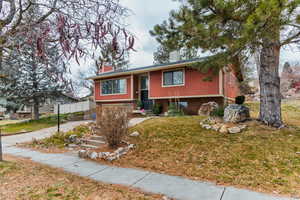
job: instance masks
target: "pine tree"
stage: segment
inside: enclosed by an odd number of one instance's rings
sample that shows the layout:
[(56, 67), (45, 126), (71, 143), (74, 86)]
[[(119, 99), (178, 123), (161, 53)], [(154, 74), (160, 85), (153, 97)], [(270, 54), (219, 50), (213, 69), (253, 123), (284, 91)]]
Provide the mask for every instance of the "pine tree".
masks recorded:
[[(3, 59), (2, 65), (5, 78), (0, 79), (0, 89), (1, 93), (0, 96), (4, 97), (9, 101), (18, 104), (33, 106), (34, 119), (39, 119), (39, 108), (41, 104), (45, 102), (46, 99), (55, 97), (63, 92), (67, 92), (71, 90), (71, 85), (68, 80), (66, 68), (64, 63), (61, 59), (61, 56), (56, 45), (47, 45), (44, 50), (47, 54), (47, 61), (39, 56), (38, 55), (38, 50), (36, 46), (37, 41), (33, 37), (32, 42), (26, 43), (18, 49), (11, 50)], [(29, 22), (39, 15), (38, 7), (33, 7), (31, 13), (25, 16), (24, 16)], [(23, 40), (23, 38), (16, 38), (19, 40)], [(34, 34), (35, 30), (31, 30)]]
[(279, 70), (279, 61), (280, 51), (283, 46), (299, 42), (300, 30), (300, 15), (297, 14), (300, 2), (299, 0), (230, 0), (226, 1), (222, 0), (182, 0), (182, 5), (179, 11), (172, 11), (169, 21), (165, 21), (160, 25), (155, 26), (152, 33), (161, 44), (172, 45), (179, 43), (191, 47), (200, 48), (213, 54), (197, 65), (200, 67), (208, 67), (213, 68), (217, 66), (222, 67), (230, 64), (237, 75), (241, 74), (243, 65), (255, 53), (259, 53), (259, 77), (261, 97), (260, 104), (260, 114), (259, 119), (266, 124), (275, 127), (282, 127), (280, 85)]

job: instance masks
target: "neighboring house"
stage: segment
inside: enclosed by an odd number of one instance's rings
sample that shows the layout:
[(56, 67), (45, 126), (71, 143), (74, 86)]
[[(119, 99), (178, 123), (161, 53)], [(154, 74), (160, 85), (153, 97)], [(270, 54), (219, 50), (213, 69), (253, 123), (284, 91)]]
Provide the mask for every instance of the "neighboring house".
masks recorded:
[(167, 112), (170, 102), (177, 102), (183, 107), (186, 114), (197, 114), (201, 105), (210, 101), (214, 101), (221, 105), (225, 103), (228, 99), (232, 99), (239, 95), (239, 90), (237, 78), (232, 71), (227, 68), (226, 70), (221, 70), (216, 75), (210, 72), (205, 74), (186, 65), (196, 63), (199, 59), (189, 60), (151, 66), (114, 71), (112, 67), (104, 66), (101, 72), (98, 76), (89, 78), (94, 80), (95, 88), (95, 101), (100, 109), (105, 106), (127, 106), (132, 109), (136, 109), (138, 100), (142, 102), (145, 110), (149, 110), (154, 103), (163, 105), (163, 112)]

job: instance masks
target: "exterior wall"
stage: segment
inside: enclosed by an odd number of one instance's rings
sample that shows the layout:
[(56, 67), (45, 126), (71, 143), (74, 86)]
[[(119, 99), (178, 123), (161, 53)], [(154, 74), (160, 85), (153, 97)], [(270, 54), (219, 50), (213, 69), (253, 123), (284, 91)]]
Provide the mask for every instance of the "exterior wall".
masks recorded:
[(226, 98), (229, 98), (234, 99), (235, 97), (240, 95), (239, 83), (236, 77), (233, 72), (225, 72), (224, 75), (224, 93)]
[[(179, 97), (182, 96), (182, 97), (199, 96), (220, 95), (219, 84), (219, 75), (208, 74), (204, 74), (194, 69), (183, 68), (185, 71), (184, 76), (184, 80), (185, 84), (181, 86), (173, 86), (163, 87), (162, 80), (162, 76), (163, 70), (156, 71), (150, 72), (150, 99)], [(210, 81), (206, 81), (203, 79), (211, 77), (213, 79)]]
[(124, 102), (110, 102), (112, 103), (107, 102), (97, 103), (96, 106), (96, 121), (98, 125), (100, 120), (101, 120), (101, 116), (99, 116), (102, 111), (103, 108), (111, 106), (116, 106), (125, 107), (132, 110), (134, 109), (135, 105), (134, 101), (128, 101)]
[(125, 78), (127, 81), (126, 80), (127, 85), (126, 94), (107, 95), (102, 96), (104, 95), (101, 94), (101, 80), (96, 80), (95, 83), (95, 92), (94, 90), (95, 97), (95, 101), (102, 101), (119, 100), (132, 100), (132, 89), (131, 76), (119, 76), (119, 77), (104, 79), (102, 80), (108, 80), (121, 78)]
[[(190, 115), (197, 115), (201, 105), (204, 103), (209, 103), (207, 102), (213, 101), (219, 104), (219, 105), (223, 105), (224, 103), (224, 98), (222, 97), (204, 97), (200, 98), (183, 98), (178, 100), (181, 102), (187, 102), (188, 104), (187, 108), (184, 109), (184, 113)], [(168, 111), (168, 107), (170, 102), (170, 100), (166, 99), (159, 99), (155, 100), (155, 103), (161, 104), (163, 108), (163, 112), (167, 112)], [(171, 101), (171, 102), (175, 102), (173, 101)]]

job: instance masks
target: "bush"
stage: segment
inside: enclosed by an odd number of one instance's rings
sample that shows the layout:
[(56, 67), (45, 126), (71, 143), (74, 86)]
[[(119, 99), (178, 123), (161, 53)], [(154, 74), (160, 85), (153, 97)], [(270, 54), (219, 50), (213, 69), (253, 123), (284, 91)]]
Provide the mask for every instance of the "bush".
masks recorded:
[(168, 107), (168, 115), (171, 116), (183, 116), (184, 114), (183, 110), (178, 107), (180, 106), (176, 106), (176, 103), (170, 103)]
[(219, 107), (215, 109), (209, 114), (212, 116), (219, 117), (223, 117), (224, 115), (224, 107)]
[(137, 103), (137, 107), (141, 109), (143, 108), (143, 104), (142, 101), (138, 100)]
[(153, 114), (158, 115), (162, 113), (162, 105), (160, 104), (154, 104), (153, 109), (152, 110)]
[(235, 103), (240, 105), (244, 104), (245, 100), (245, 96), (237, 96), (235, 99)]
[(116, 107), (110, 107), (108, 108), (103, 108), (101, 115), (101, 119), (99, 121), (99, 126), (101, 131), (105, 137), (106, 140), (109, 146), (109, 147), (114, 148), (118, 147), (121, 143), (125, 135), (127, 134), (128, 130), (128, 125), (129, 119), (128, 114), (128, 109), (124, 108)]

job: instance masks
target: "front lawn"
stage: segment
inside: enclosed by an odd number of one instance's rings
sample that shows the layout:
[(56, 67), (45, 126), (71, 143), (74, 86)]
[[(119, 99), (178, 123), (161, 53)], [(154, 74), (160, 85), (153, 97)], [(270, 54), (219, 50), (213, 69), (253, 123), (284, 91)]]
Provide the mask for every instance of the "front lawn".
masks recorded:
[[(1, 126), (0, 124), (0, 130), (1, 128), (3, 134), (5, 135), (14, 134), (18, 133), (36, 131), (44, 128), (48, 128), (57, 125), (57, 115), (52, 115), (50, 116), (40, 118), (42, 119), (36, 120), (30, 120), (25, 122), (10, 124), (3, 125)], [(80, 115), (84, 115), (80, 112), (78, 113), (68, 114), (64, 114), (60, 115), (60, 122), (61, 124), (66, 122), (70, 119), (79, 117), (83, 117)]]
[[(140, 137), (130, 139), (132, 144), (137, 144), (137, 149), (113, 163), (120, 166), (143, 168), (149, 170), (167, 173), (174, 175), (184, 176), (199, 180), (207, 180), (215, 182), (219, 184), (236, 186), (271, 193), (300, 196), (300, 128), (295, 126), (279, 130), (269, 128), (254, 121), (248, 123), (249, 127), (245, 132), (238, 134), (222, 134), (212, 131), (205, 130), (200, 127), (199, 123), (202, 118), (197, 116), (191, 117), (182, 117), (156, 118), (145, 122), (131, 129), (131, 132), (136, 131), (141, 133)], [(291, 105), (283, 105), (284, 117), (288, 124), (293, 125), (300, 124), (300, 109)], [(252, 110), (257, 109), (257, 104), (254, 104)]]
[(21, 159), (13, 157), (7, 157), (5, 158), (10, 161), (0, 162), (0, 181), (1, 185), (0, 190), (0, 199), (11, 200), (9, 199), (20, 200), (26, 199), (35, 200), (43, 200), (47, 199), (56, 200), (98, 200), (96, 199), (111, 200), (121, 199), (128, 200), (148, 200), (161, 199), (161, 195), (155, 195), (145, 194), (136, 190), (124, 187), (105, 184), (94, 181), (66, 173), (61, 170), (51, 168), (43, 165), (37, 164), (25, 159)]

